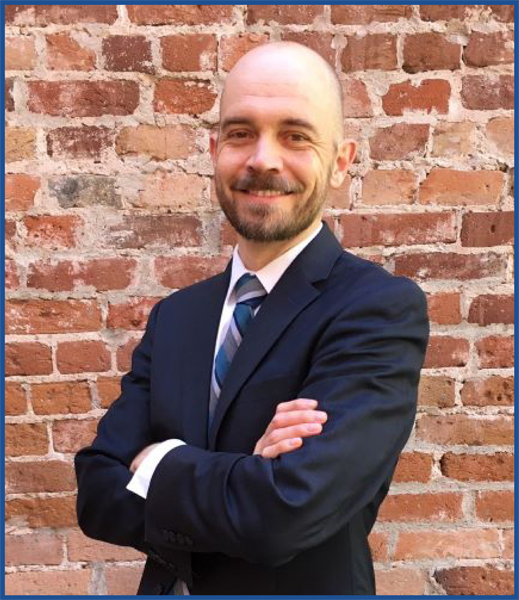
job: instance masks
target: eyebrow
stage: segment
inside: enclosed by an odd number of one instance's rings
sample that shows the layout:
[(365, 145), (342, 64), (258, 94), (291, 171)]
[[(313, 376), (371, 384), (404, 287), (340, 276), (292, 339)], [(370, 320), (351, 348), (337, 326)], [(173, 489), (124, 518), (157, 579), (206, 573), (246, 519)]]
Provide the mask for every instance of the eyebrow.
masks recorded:
[[(317, 130), (313, 124), (305, 119), (297, 118), (288, 118), (281, 121), (281, 126), (291, 126), (300, 127), (312, 132), (312, 133), (317, 135)], [(254, 121), (248, 117), (237, 116), (233, 117), (229, 117), (223, 120), (221, 124), (221, 131), (233, 125), (247, 125), (253, 127), (254, 125)]]

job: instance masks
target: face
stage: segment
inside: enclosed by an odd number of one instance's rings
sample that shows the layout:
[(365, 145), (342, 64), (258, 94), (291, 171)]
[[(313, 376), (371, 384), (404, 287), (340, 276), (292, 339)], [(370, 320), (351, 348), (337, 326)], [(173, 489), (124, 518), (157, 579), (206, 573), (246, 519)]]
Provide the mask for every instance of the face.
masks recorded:
[(339, 187), (349, 163), (337, 141), (337, 135), (326, 99), (311, 77), (304, 73), (262, 68), (255, 72), (249, 68), (228, 81), (222, 105), (219, 133), (211, 138), (211, 150), (215, 171), (215, 184), (217, 196), (223, 211), (236, 231), (245, 239), (263, 242), (288, 240), (293, 238), (319, 220), (329, 186)]

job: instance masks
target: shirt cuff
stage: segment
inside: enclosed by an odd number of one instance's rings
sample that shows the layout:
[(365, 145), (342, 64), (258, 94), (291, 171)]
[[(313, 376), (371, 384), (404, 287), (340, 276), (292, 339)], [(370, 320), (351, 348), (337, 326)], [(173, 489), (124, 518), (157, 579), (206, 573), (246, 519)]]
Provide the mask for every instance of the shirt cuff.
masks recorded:
[(178, 446), (186, 444), (182, 440), (176, 439), (171, 439), (163, 442), (156, 446), (145, 458), (135, 472), (132, 478), (125, 488), (145, 499), (146, 499), (153, 474), (158, 465), (162, 459), (169, 451)]

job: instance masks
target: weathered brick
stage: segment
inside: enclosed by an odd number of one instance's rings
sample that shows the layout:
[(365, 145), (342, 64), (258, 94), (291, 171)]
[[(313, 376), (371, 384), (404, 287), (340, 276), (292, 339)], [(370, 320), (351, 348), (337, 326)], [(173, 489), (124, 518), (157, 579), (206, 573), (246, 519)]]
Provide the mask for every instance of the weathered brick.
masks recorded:
[(372, 531), (369, 535), (368, 540), (372, 557), (375, 562), (384, 561), (388, 559), (389, 551), (388, 544), (389, 546), (389, 535), (385, 532)]
[(4, 393), (5, 415), (17, 415), (24, 414), (27, 410), (27, 402), (25, 392), (20, 383), (6, 382), (5, 384)]
[(220, 23), (229, 22), (232, 16), (233, 5), (188, 5), (128, 5), (127, 9), (130, 20), (139, 25), (164, 25), (168, 24), (187, 25), (205, 25), (213, 23)]
[(389, 91), (382, 98), (382, 103), (384, 111), (387, 115), (395, 116), (399, 116), (403, 115), (407, 112), (418, 111), (424, 111), (428, 113), (435, 111), (439, 114), (446, 114), (448, 111), (450, 94), (451, 90), (450, 84), (447, 80), (435, 79), (428, 79), (422, 81), (416, 85), (409, 81), (389, 85)]
[(67, 462), (60, 460), (51, 460), (49, 461), (27, 462), (8, 462), (5, 466), (6, 493), (46, 493), (72, 491), (76, 490), (76, 481), (74, 468), (71, 462)]
[(159, 113), (182, 114), (190, 114), (194, 115), (206, 112), (212, 108), (216, 99), (216, 95), (207, 82), (192, 80), (176, 80), (162, 79), (157, 81), (155, 85), (154, 106), (154, 110)]
[(481, 325), (487, 325), (495, 323), (513, 324), (514, 320), (514, 297), (510, 295), (487, 294), (478, 296), (472, 301), (469, 312), (468, 322), (473, 323), (477, 323)]
[(5, 37), (5, 70), (31, 70), (35, 68), (37, 56), (35, 48), (34, 38), (31, 36), (23, 36), (19, 35), (15, 37)]
[(203, 196), (207, 181), (199, 175), (180, 172), (174, 174), (167, 169), (158, 169), (154, 172), (146, 174), (140, 184), (138, 194), (131, 188), (126, 194), (126, 200), (129, 205), (138, 208), (148, 208), (167, 207), (176, 212), (190, 212), (194, 213), (202, 209), (205, 203)]
[(14, 334), (47, 333), (65, 333), (95, 331), (101, 329), (101, 313), (97, 302), (93, 300), (50, 300), (38, 299), (16, 300), (6, 301), (6, 332)]
[(453, 242), (456, 238), (456, 228), (454, 215), (447, 213), (440, 213), (414, 214), (404, 213), (402, 214), (354, 214), (342, 215), (339, 220), (343, 230), (342, 244), (348, 247), (362, 247), (375, 245), (392, 246), (423, 244), (442, 242)]
[(476, 131), (475, 124), (466, 120), (465, 122), (440, 122), (435, 128), (433, 135), (433, 141), (432, 156), (464, 156), (472, 153), (475, 148), (475, 135)]
[(316, 18), (323, 16), (324, 7), (320, 5), (248, 5), (246, 21), (249, 25), (263, 22), (264, 24), (268, 24), (272, 21), (283, 25), (294, 24), (299, 25), (312, 24)]
[(36, 342), (22, 342), (18, 343), (7, 343), (5, 346), (5, 376), (26, 375), (44, 375), (52, 373), (52, 352), (49, 346)]
[(463, 595), (468, 594), (489, 597), (487, 596), (514, 595), (514, 572), (509, 570), (502, 569), (488, 565), (485, 566), (466, 566), (440, 569), (435, 572), (434, 576), (436, 580), (442, 587), (445, 591), (447, 595)]
[(372, 170), (367, 172), (362, 181), (362, 203), (369, 205), (406, 204), (411, 204), (418, 190), (418, 179), (416, 174), (412, 171), (394, 169), (396, 170)]
[(462, 504), (462, 493), (443, 492), (445, 493), (394, 494), (388, 495), (383, 502), (378, 513), (378, 520), (382, 522), (386, 521), (393, 522), (405, 521), (405, 522), (428, 521), (440, 522), (445, 521), (457, 521), (463, 517)]
[(514, 340), (512, 336), (508, 336), (492, 335), (478, 340), (475, 345), (479, 358), (480, 368), (502, 368), (514, 366)]
[(50, 70), (83, 71), (93, 71), (96, 67), (96, 53), (91, 49), (80, 44), (77, 39), (67, 33), (57, 33), (46, 36), (46, 48), (47, 66)]
[(159, 245), (164, 247), (183, 246), (193, 247), (201, 245), (201, 223), (198, 218), (190, 216), (166, 215), (124, 215), (118, 223), (109, 226), (105, 240), (109, 248), (141, 248)]
[[(6, 501), (5, 511), (6, 515), (6, 524), (11, 525), (31, 527), (68, 527), (77, 525), (76, 506), (76, 499), (72, 496), (64, 497), (34, 497), (18, 498)], [(63, 593), (63, 587), (58, 593)]]
[(118, 546), (89, 538), (79, 530), (68, 531), (67, 538), (68, 557), (71, 562), (83, 561), (88, 562), (111, 561), (120, 561), (143, 560), (145, 555), (130, 547)]
[(181, 159), (187, 158), (195, 150), (195, 130), (189, 126), (175, 125), (160, 127), (148, 125), (140, 125), (136, 127), (127, 127), (122, 129), (116, 140), (116, 151), (120, 156), (133, 155), (145, 155), (156, 160)]
[(36, 194), (40, 187), (40, 181), (39, 177), (35, 177), (24, 173), (18, 173), (14, 174), (6, 174), (5, 179), (5, 211), (24, 211), (33, 207)]
[(424, 365), (425, 368), (460, 367), (467, 364), (469, 356), (469, 342), (465, 339), (448, 336), (434, 336), (429, 339)]
[(404, 595), (423, 595), (427, 593), (426, 588), (428, 579), (427, 574), (424, 570), (419, 570), (412, 568), (392, 567), (389, 571), (375, 570), (377, 595), (399, 596)]
[(142, 576), (143, 566), (142, 564), (131, 566), (122, 566), (110, 565), (105, 568), (105, 576), (107, 589), (107, 593), (111, 595), (135, 595), (139, 585), (140, 580)]
[(419, 406), (431, 406), (439, 408), (446, 408), (453, 407), (455, 403), (455, 381), (449, 377), (443, 376), (429, 376), (421, 375), (418, 394), (418, 402)]
[(491, 454), (459, 454), (451, 452), (446, 452), (440, 460), (440, 467), (443, 476), (455, 480), (468, 482), (481, 481), (512, 481), (514, 477), (514, 458), (512, 454), (502, 452)]
[(5, 452), (6, 456), (43, 455), (47, 454), (49, 444), (46, 423), (11, 423), (5, 425)]
[(423, 415), (418, 418), (416, 425), (416, 433), (419, 440), (439, 445), (470, 445), (474, 446), (495, 445), (513, 445), (513, 419), (509, 417), (485, 417), (479, 418), (459, 414), (443, 416)]
[(432, 471), (433, 458), (431, 454), (419, 452), (403, 452), (400, 456), (394, 475), (393, 481), (398, 482), (420, 482), (425, 483), (430, 480)]
[(503, 550), (503, 558), (513, 559), (515, 555), (515, 534), (514, 529), (510, 528), (502, 530)]
[(463, 254), (432, 252), (434, 253), (400, 255), (395, 258), (395, 274), (423, 280), (437, 279), (454, 280), (460, 279), (465, 280), (504, 276), (506, 264), (506, 257), (494, 254)]
[(331, 208), (348, 209), (351, 207), (352, 200), (351, 195), (351, 186), (352, 180), (351, 175), (347, 174), (339, 188), (330, 188), (328, 192), (326, 205)]
[(457, 19), (464, 19), (467, 15), (467, 11), (473, 5), (420, 5), (420, 18), (425, 21), (437, 21)]
[[(460, 529), (453, 531), (422, 530), (410, 532), (404, 531), (399, 532), (394, 554), (394, 560), (446, 559), (499, 558), (500, 548), (497, 531), (486, 529)], [(425, 538), (428, 543), (423, 543)]]
[(7, 535), (5, 538), (5, 566), (28, 565), (57, 565), (61, 563), (63, 558), (62, 540), (55, 533), (47, 532), (37, 532), (21, 535)]
[(335, 50), (333, 46), (333, 36), (334, 35), (322, 32), (302, 31), (284, 31), (281, 36), (283, 41), (292, 41), (304, 45), (318, 53), (320, 55), (329, 63), (334, 66), (335, 62)]
[(32, 571), (9, 573), (5, 575), (5, 590), (7, 595), (40, 595), (43, 589), (47, 595), (89, 595), (90, 591), (90, 584), (93, 572), (91, 569), (85, 568), (70, 570)]
[(461, 100), (464, 107), (468, 109), (479, 110), (514, 109), (514, 79), (512, 75), (501, 75), (489, 74), (487, 75), (467, 75), (462, 78)]
[(374, 34), (361, 37), (355, 36), (348, 36), (346, 39), (346, 46), (341, 55), (341, 62), (342, 68), (346, 72), (370, 70), (393, 70), (397, 68), (396, 36), (389, 34)]
[(28, 91), (28, 100), (27, 104), (29, 111), (36, 113), (43, 113), (53, 116), (76, 117), (98, 117), (104, 115), (132, 115), (139, 103), (139, 86), (136, 81), (118, 81), (32, 81), (27, 83)]
[(107, 408), (121, 395), (121, 384), (120, 377), (100, 377), (97, 381), (97, 394), (101, 408)]
[(126, 372), (130, 369), (132, 353), (135, 348), (140, 340), (135, 338), (131, 338), (124, 344), (118, 347), (116, 354), (117, 369), (121, 372)]
[(504, 186), (504, 174), (499, 171), (463, 171), (440, 168), (433, 168), (421, 185), (419, 199), (422, 204), (461, 205), (498, 205)]
[(184, 35), (178, 35), (164, 36), (160, 40), (162, 55), (162, 64), (165, 69), (173, 72), (196, 71), (207, 71), (216, 69), (216, 55), (217, 47), (215, 35), (205, 34), (186, 34)]
[(478, 519), (490, 522), (495, 522), (514, 521), (514, 495), (513, 491), (481, 491), (476, 494), (475, 511)]
[(377, 129), (374, 134), (369, 140), (371, 158), (378, 160), (402, 160), (424, 155), (429, 133), (429, 126), (425, 124), (414, 124), (398, 123), (391, 126)]
[(162, 285), (169, 288), (177, 289), (182, 288), (217, 274), (225, 269), (228, 260), (225, 256), (209, 257), (186, 256), (182, 257), (170, 257), (160, 256), (155, 259), (154, 266), (157, 281)]
[(409, 18), (411, 15), (411, 5), (338, 5), (332, 4), (331, 9), (332, 23), (351, 25), (363, 25), (375, 22), (392, 22), (397, 21), (401, 18)]
[(20, 286), (20, 281), (18, 273), (17, 266), (14, 260), (5, 259), (5, 289), (8, 290), (16, 289)]
[(490, 5), (486, 7), (489, 8), (493, 17), (499, 21), (506, 22), (510, 23), (514, 21), (514, 5)]
[(483, 33), (475, 31), (470, 36), (468, 45), (465, 48), (463, 55), (464, 61), (468, 66), (477, 67), (484, 67), (494, 65), (514, 63), (514, 37), (513, 32), (505, 32)]
[(74, 25), (80, 23), (94, 23), (113, 24), (117, 19), (117, 7), (114, 5), (35, 5), (35, 24), (43, 26), (50, 24)]
[(36, 130), (31, 128), (9, 127), (5, 127), (5, 162), (10, 163), (19, 161), (28, 160), (35, 158), (36, 144)]
[(109, 349), (104, 342), (93, 340), (84, 340), (80, 341), (59, 342), (56, 354), (58, 370), (64, 374), (72, 373), (95, 372), (103, 372), (111, 369), (111, 355)]
[(122, 204), (120, 196), (116, 189), (115, 178), (103, 175), (81, 175), (57, 177), (49, 180), (49, 190), (51, 195), (55, 196), (59, 204), (63, 208), (72, 208), (98, 206), (108, 206), (116, 208), (120, 208)]
[(461, 398), (463, 405), (470, 406), (510, 406), (514, 404), (514, 377), (491, 376), (485, 379), (474, 379), (465, 381), (464, 385), (461, 391)]
[(342, 81), (342, 87), (344, 99), (343, 106), (344, 118), (354, 118), (369, 117), (373, 115), (372, 105), (367, 91), (366, 84), (362, 81), (357, 79), (349, 78)]
[(31, 385), (31, 401), (33, 409), (36, 414), (74, 414), (87, 412), (92, 408), (91, 395), (87, 381), (73, 381), (71, 382), (57, 382), (35, 383)]
[(152, 308), (161, 298), (132, 298), (125, 302), (116, 304), (110, 303), (108, 308), (107, 327), (113, 329), (139, 330), (144, 329), (150, 312)]
[(499, 152), (506, 154), (514, 154), (514, 119), (511, 117), (496, 117), (488, 122), (486, 129), (487, 136), (491, 141)]
[[(89, 419), (87, 420), (61, 420), (53, 422), (52, 432), (55, 452), (75, 453), (92, 442), (96, 434), (98, 421), (95, 419)], [(76, 519), (71, 525), (78, 525)]]
[(240, 34), (222, 36), (220, 42), (220, 57), (219, 62), (223, 70), (230, 71), (240, 58), (246, 53), (256, 47), (269, 41), (269, 34), (245, 32)]
[(470, 247), (487, 247), (512, 244), (514, 239), (514, 214), (511, 210), (510, 211), (494, 212), (468, 213), (463, 215), (462, 220), (461, 241), (463, 246)]
[(23, 223), (27, 231), (27, 244), (31, 246), (40, 247), (54, 250), (75, 247), (83, 222), (81, 218), (75, 215), (41, 215), (39, 216), (29, 216), (23, 219)]
[(131, 72), (133, 71), (150, 74), (154, 73), (151, 50), (151, 42), (145, 36), (137, 35), (113, 35), (102, 38), (102, 52), (104, 60), (104, 68), (109, 71), (124, 72)]
[(58, 159), (68, 158), (79, 159), (100, 159), (105, 151), (112, 147), (114, 135), (112, 130), (106, 127), (88, 126), (84, 125), (79, 127), (63, 127), (51, 130), (48, 134), (46, 139), (47, 143), (47, 152), (49, 156)]
[(459, 324), (461, 321), (460, 298), (459, 292), (440, 292), (435, 294), (429, 294), (427, 298), (429, 318), (433, 322), (446, 325), (451, 324)]
[(455, 70), (460, 68), (461, 54), (461, 45), (451, 42), (443, 35), (438, 33), (419, 33), (417, 34), (407, 35), (404, 42), (403, 57), (403, 70), (409, 73), (414, 73), (432, 70)]
[(5, 111), (10, 112), (15, 111), (15, 103), (13, 94), (14, 88), (14, 78), (5, 78)]

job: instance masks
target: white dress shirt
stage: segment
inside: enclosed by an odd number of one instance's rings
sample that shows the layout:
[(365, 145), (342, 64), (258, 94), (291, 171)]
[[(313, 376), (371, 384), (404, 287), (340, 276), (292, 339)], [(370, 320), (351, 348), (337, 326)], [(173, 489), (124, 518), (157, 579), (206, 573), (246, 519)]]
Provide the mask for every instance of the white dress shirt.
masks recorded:
[[(237, 245), (233, 251), (231, 275), (228, 290), (223, 306), (214, 350), (213, 367), (217, 352), (229, 327), (236, 304), (235, 285), (239, 278), (246, 273), (256, 275), (268, 295), (289, 266), (311, 241), (318, 235), (322, 228), (322, 223), (318, 228), (303, 240), (256, 272), (252, 272), (245, 267), (241, 259)], [(149, 453), (136, 470), (127, 487), (128, 490), (133, 492), (145, 499), (148, 491), (153, 474), (160, 461), (171, 449), (186, 443), (178, 439), (170, 439), (159, 444)], [(190, 595), (185, 582), (178, 579), (173, 589), (174, 595)], [(255, 314), (261, 309), (261, 305), (255, 310)]]

